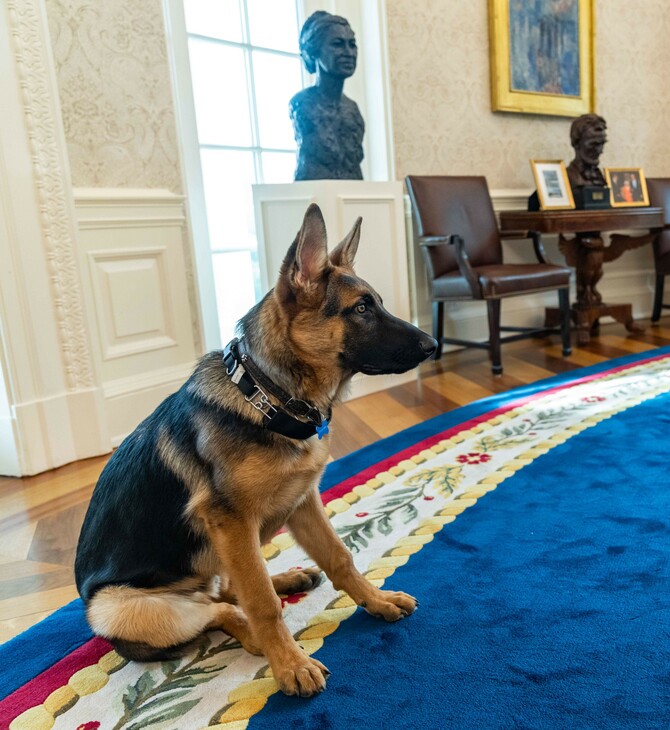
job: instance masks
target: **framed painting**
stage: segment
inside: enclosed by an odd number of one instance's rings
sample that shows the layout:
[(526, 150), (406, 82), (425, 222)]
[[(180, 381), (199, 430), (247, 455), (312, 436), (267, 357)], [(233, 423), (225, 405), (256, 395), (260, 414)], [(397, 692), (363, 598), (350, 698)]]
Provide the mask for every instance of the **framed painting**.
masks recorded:
[(534, 177), (541, 210), (561, 210), (574, 209), (575, 205), (564, 162), (560, 160), (531, 160), (531, 165)]
[(612, 207), (650, 206), (645, 177), (641, 168), (605, 168), (605, 175), (610, 190), (610, 200)]
[(593, 111), (595, 98), (593, 58), (593, 0), (489, 0), (490, 52), (492, 110), (575, 117)]

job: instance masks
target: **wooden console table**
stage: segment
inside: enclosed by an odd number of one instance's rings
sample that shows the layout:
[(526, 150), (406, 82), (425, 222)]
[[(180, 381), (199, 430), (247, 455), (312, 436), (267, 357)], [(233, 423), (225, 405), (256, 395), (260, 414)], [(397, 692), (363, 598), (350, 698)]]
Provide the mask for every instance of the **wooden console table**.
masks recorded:
[[(538, 236), (542, 234), (559, 234), (559, 247), (569, 265), (576, 268), (577, 300), (571, 308), (572, 320), (576, 327), (578, 344), (583, 345), (589, 342), (592, 330), (597, 328), (600, 316), (610, 316), (624, 324), (629, 331), (641, 331), (641, 327), (634, 322), (631, 304), (605, 304), (596, 286), (603, 274), (603, 263), (616, 259), (626, 251), (651, 242), (664, 223), (663, 209), (658, 207), (640, 207), (586, 211), (582, 210), (529, 212), (525, 211), (505, 211), (500, 214), (500, 227), (502, 232), (527, 231)], [(610, 245), (606, 247), (602, 237), (603, 231), (618, 231), (628, 229), (648, 229), (650, 233), (636, 237), (614, 233), (610, 238)], [(556, 327), (559, 322), (558, 309), (546, 308), (547, 327)], [(575, 233), (574, 238), (568, 239), (564, 234)]]

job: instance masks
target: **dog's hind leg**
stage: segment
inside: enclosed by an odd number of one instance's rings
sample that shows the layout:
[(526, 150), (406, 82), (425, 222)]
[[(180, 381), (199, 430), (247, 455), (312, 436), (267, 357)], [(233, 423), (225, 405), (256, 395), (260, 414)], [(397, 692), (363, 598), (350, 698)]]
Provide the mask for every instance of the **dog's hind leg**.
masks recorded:
[(256, 655), (261, 655), (264, 653), (255, 645), (251, 634), (251, 630), (246, 617), (242, 609), (237, 606), (226, 603), (217, 603), (218, 611), (215, 617), (205, 629), (220, 629), (240, 642), (244, 649), (250, 653)]
[(292, 570), (272, 576), (271, 578), (275, 591), (279, 594), (292, 594), (310, 590), (318, 586), (321, 581), (322, 575), (321, 569), (317, 567), (311, 567), (309, 568)]
[(183, 655), (191, 642), (208, 629), (219, 628), (235, 638), (248, 650), (258, 654), (258, 650), (251, 640), (251, 634), (244, 615), (238, 607), (226, 603), (214, 602), (209, 595), (199, 590), (141, 589), (123, 585), (104, 587), (95, 594), (87, 606), (87, 619), (94, 633), (110, 641), (121, 655), (128, 659), (140, 661), (156, 661), (174, 658)]

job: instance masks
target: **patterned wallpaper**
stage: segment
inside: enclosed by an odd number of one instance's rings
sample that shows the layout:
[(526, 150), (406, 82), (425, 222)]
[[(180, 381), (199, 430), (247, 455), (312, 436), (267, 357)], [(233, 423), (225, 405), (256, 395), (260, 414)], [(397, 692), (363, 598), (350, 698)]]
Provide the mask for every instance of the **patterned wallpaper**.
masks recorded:
[[(529, 158), (571, 160), (573, 152), (569, 142), (570, 119), (491, 112), (490, 96), (487, 0), (465, 2), (386, 0), (387, 4), (396, 176), (400, 180), (407, 174), (485, 174), (492, 188), (532, 188), (532, 176), (528, 162)], [(646, 0), (643, 4), (614, 0), (596, 0), (596, 111), (607, 119), (609, 141), (600, 162), (605, 166), (642, 166), (647, 176), (670, 175), (670, 145), (666, 144), (670, 125), (670, 86), (667, 75), (670, 64), (670, 4), (665, 0)]]
[[(387, 5), (396, 173), (399, 180), (409, 173), (485, 173), (492, 188), (525, 188), (533, 186), (528, 158), (573, 158), (569, 140), (569, 119), (490, 112), (487, 1), (451, 2), (444, 0), (386, 0)], [(158, 187), (181, 192), (174, 114), (160, 0), (46, 0), (74, 186), (101, 187)], [(647, 175), (670, 175), (670, 149), (666, 134), (670, 124), (670, 88), (666, 74), (670, 64), (670, 3), (666, 0), (646, 0), (642, 5), (621, 0), (596, 0), (596, 77), (597, 111), (608, 119), (609, 141), (602, 159), (603, 165), (642, 165)]]
[(56, 67), (73, 183), (75, 187), (134, 187), (163, 188), (179, 193), (182, 188), (179, 168), (172, 95), (161, 4), (161, 0), (45, 0)]

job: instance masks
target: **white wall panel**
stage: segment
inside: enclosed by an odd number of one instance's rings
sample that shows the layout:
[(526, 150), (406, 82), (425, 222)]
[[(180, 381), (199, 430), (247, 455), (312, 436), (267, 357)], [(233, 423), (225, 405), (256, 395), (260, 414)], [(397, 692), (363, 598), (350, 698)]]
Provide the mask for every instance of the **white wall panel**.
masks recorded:
[(182, 196), (159, 190), (133, 190), (77, 189), (74, 194), (79, 230), (81, 254), (86, 272), (84, 290), (89, 307), (95, 352), (101, 374), (105, 399), (105, 412), (115, 446), (168, 395), (178, 389), (191, 372), (198, 356), (193, 314), (188, 292), (188, 281), (192, 276), (185, 248), (185, 220)]
[[(285, 254), (301, 225), (306, 209), (311, 202), (316, 202), (322, 210), (327, 229), (329, 249), (333, 249), (347, 234), (358, 216), (363, 216), (360, 243), (355, 265), (356, 273), (366, 280), (382, 294), (386, 308), (393, 314), (406, 320), (410, 318), (406, 239), (404, 227), (402, 185), (398, 182), (370, 182), (346, 180), (300, 181), (281, 185), (254, 185), (254, 202), (262, 280), (265, 290), (273, 286)], [(350, 397), (357, 397), (416, 378), (416, 371), (401, 375), (373, 376), (355, 375), (350, 390)]]
[(166, 260), (167, 248), (161, 247), (121, 251), (98, 251), (89, 253), (90, 268), (102, 357), (103, 361), (152, 350), (177, 346), (169, 277)]

